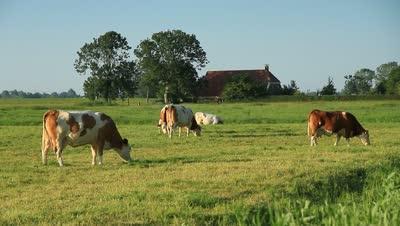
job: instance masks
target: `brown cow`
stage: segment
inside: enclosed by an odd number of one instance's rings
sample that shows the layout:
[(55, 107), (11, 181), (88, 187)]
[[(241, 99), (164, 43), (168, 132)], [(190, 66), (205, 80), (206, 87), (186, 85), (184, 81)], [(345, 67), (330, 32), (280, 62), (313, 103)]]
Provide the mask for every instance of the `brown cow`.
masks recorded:
[(369, 132), (363, 128), (354, 115), (348, 112), (344, 112), (340, 111), (329, 112), (317, 110), (314, 110), (310, 112), (308, 119), (308, 135), (310, 138), (311, 146), (317, 145), (317, 138), (321, 137), (324, 134), (328, 135), (335, 134), (336, 136), (336, 141), (334, 144), (336, 147), (342, 135), (345, 138), (349, 145), (350, 138), (355, 136), (359, 137), (364, 145), (370, 145)]
[(43, 116), (42, 154), (42, 158), (43, 164), (47, 164), (47, 155), (50, 148), (55, 152), (60, 166), (63, 166), (62, 150), (68, 145), (74, 147), (89, 144), (91, 145), (92, 157), (92, 164), (95, 165), (97, 154), (98, 156), (98, 163), (102, 165), (103, 155), (103, 150), (114, 149), (124, 161), (131, 161), (130, 152), (131, 148), (127, 139), (122, 139), (113, 120), (105, 114), (100, 112), (84, 111), (74, 111), (48, 110)]

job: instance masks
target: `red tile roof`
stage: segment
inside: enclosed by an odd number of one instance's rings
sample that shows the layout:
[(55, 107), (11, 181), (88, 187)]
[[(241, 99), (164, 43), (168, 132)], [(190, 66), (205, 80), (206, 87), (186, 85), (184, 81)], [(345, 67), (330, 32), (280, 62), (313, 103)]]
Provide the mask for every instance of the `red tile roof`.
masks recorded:
[(205, 78), (207, 82), (207, 86), (200, 92), (200, 96), (221, 96), (225, 85), (233, 76), (242, 75), (248, 75), (252, 79), (258, 82), (265, 83), (265, 84), (270, 83), (281, 83), (269, 70), (261, 69), (256, 70), (240, 70), (218, 71), (207, 71)]

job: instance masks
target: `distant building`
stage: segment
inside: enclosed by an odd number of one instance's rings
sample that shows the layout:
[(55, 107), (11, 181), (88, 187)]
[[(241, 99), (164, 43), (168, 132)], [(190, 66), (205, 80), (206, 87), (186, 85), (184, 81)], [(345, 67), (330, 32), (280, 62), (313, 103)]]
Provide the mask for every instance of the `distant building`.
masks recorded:
[(267, 64), (264, 69), (248, 70), (236, 70), (214, 71), (207, 71), (207, 72), (204, 78), (205, 79), (206, 87), (200, 91), (200, 96), (207, 97), (220, 97), (224, 89), (225, 84), (230, 81), (232, 77), (242, 75), (246, 75), (257, 82), (265, 84), (266, 88), (280, 88), (280, 81), (269, 71), (269, 67)]

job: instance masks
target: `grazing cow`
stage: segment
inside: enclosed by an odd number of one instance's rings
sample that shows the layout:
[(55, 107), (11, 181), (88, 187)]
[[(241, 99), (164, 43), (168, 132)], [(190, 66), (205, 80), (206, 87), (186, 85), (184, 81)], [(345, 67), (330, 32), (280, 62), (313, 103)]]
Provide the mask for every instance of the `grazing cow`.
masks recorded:
[(348, 112), (337, 111), (333, 112), (327, 112), (318, 110), (314, 110), (310, 112), (308, 119), (308, 134), (311, 138), (311, 146), (317, 145), (317, 138), (322, 136), (324, 134), (328, 135), (335, 134), (336, 136), (336, 141), (334, 144), (336, 147), (342, 135), (345, 138), (349, 145), (350, 138), (355, 136), (359, 137), (364, 145), (370, 145), (369, 132), (363, 128), (354, 115)]
[(95, 165), (97, 154), (98, 156), (98, 164), (102, 164), (103, 158), (103, 150), (114, 149), (124, 161), (131, 161), (130, 152), (131, 148), (127, 139), (122, 139), (113, 120), (105, 114), (100, 112), (84, 111), (73, 111), (49, 110), (44, 114), (43, 119), (42, 152), (42, 158), (43, 164), (47, 164), (47, 155), (50, 148), (55, 151), (59, 165), (63, 166), (62, 150), (68, 145), (75, 147), (83, 145), (90, 144), (92, 153), (92, 164)]
[(197, 124), (202, 125), (208, 125), (213, 124), (211, 125), (219, 124), (223, 124), (223, 120), (219, 117), (215, 115), (207, 113), (200, 112), (196, 112), (195, 115), (195, 117)]
[(166, 114), (166, 110), (169, 106), (170, 105), (166, 105), (161, 109), (160, 114), (160, 118), (158, 123), (159, 133), (164, 132), (162, 133), (167, 134), (167, 129)]
[(197, 124), (193, 114), (192, 110), (183, 106), (170, 104), (163, 107), (160, 113), (160, 118), (158, 127), (160, 128), (160, 133), (162, 130), (164, 134), (167, 133), (171, 139), (172, 137), (173, 130), (179, 127), (179, 135), (180, 137), (182, 127), (186, 128), (187, 137), (189, 135), (189, 131), (192, 131), (195, 136), (201, 136), (201, 127)]

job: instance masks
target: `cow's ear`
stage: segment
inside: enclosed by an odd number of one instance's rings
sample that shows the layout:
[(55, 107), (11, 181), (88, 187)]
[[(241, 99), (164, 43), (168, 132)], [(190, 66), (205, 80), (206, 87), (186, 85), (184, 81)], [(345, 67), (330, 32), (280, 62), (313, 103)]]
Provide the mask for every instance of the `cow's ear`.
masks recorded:
[(122, 142), (125, 144), (128, 144), (128, 141), (125, 137)]

